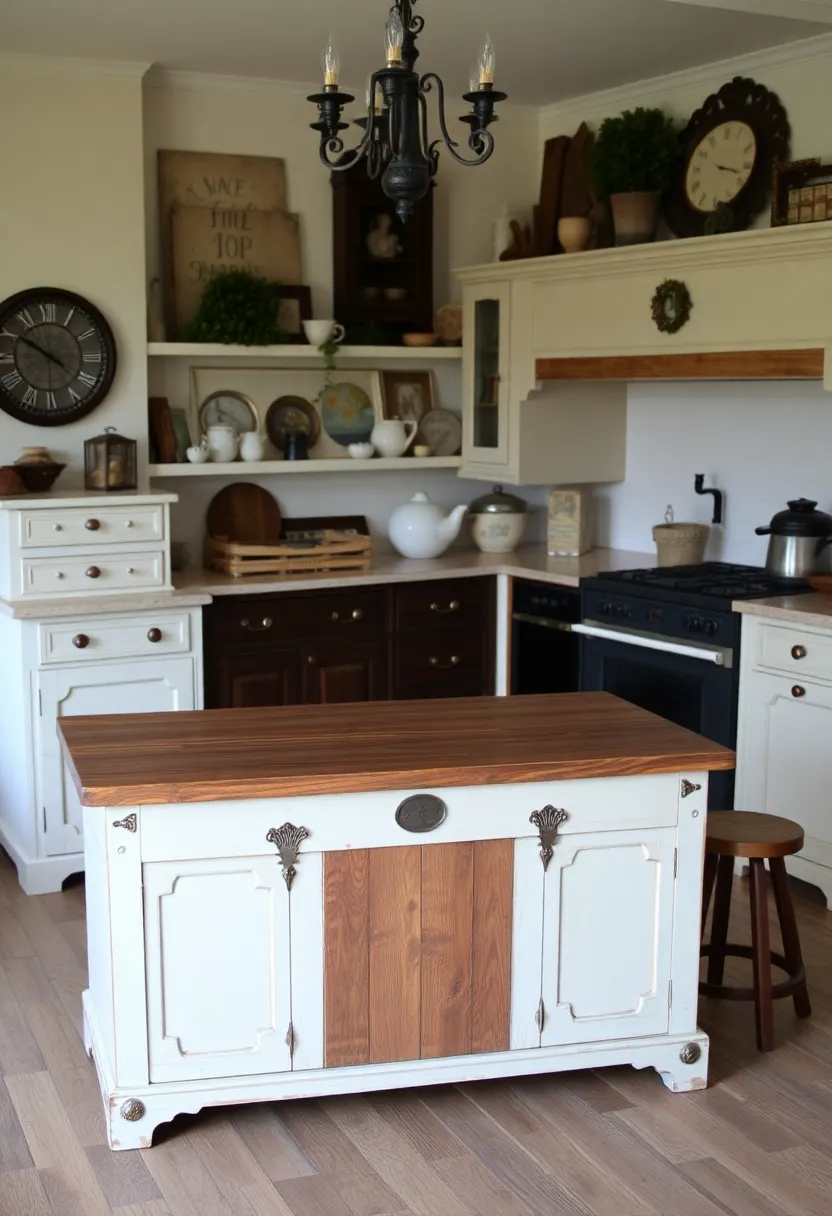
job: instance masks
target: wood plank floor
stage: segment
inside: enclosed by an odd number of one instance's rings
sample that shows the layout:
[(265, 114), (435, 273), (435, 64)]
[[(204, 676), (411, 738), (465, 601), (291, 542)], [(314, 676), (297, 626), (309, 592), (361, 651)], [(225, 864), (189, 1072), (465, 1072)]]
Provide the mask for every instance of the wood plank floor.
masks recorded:
[[(764, 1057), (755, 1052), (752, 1007), (703, 1001), (700, 1020), (712, 1037), (712, 1086), (694, 1095), (670, 1095), (653, 1072), (626, 1069), (330, 1100), (206, 1110), (197, 1116), (182, 1116), (158, 1132), (156, 1148), (114, 1155), (107, 1149), (97, 1083), (80, 1041), (80, 995), (85, 982), (83, 884), (44, 898), (23, 896), (9, 861), (0, 851), (0, 1216), (346, 1216), (818, 1216), (832, 1212), (832, 917), (805, 886), (796, 901), (815, 1014), (808, 1023), (796, 1020), (790, 1001), (777, 1003), (777, 1050)], [(735, 896), (733, 936), (748, 939), (747, 886), (740, 882)]]

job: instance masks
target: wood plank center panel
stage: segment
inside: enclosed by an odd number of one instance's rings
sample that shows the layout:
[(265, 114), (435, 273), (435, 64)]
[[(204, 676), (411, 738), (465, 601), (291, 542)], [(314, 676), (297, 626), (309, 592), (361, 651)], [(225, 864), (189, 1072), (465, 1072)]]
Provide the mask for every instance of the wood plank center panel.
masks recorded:
[(325, 1065), (333, 1067), (504, 1050), (509, 1049), (510, 976), (514, 841), (502, 840), (325, 853), (324, 860), (325, 977)]

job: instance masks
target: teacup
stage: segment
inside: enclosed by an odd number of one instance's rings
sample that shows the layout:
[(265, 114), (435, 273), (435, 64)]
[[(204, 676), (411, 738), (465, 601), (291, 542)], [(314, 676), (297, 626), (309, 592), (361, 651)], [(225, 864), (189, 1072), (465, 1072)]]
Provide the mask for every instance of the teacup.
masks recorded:
[(320, 346), (331, 340), (337, 343), (343, 342), (345, 334), (344, 327), (333, 320), (304, 320), (303, 327), (307, 340), (311, 345)]

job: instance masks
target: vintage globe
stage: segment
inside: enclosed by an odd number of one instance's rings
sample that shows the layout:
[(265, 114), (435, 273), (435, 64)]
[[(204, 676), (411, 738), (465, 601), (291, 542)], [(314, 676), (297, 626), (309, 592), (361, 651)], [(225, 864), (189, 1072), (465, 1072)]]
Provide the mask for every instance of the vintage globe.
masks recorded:
[(375, 423), (375, 413), (371, 399), (360, 386), (349, 382), (342, 382), (334, 385), (325, 392), (322, 401), (322, 414), (324, 426), (329, 436), (338, 444), (345, 447), (353, 443), (368, 442)]

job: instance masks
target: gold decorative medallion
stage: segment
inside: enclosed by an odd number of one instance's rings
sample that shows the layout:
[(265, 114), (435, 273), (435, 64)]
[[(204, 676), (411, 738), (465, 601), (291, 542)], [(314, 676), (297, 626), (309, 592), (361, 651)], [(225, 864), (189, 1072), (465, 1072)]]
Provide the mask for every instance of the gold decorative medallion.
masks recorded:
[(266, 835), (267, 842), (274, 844), (278, 851), (284, 880), (289, 891), (296, 875), (296, 864), (298, 863), (300, 847), (303, 841), (309, 837), (309, 831), (302, 826), (298, 827), (287, 822), (279, 828), (271, 828)]
[(136, 813), (131, 813), (123, 819), (113, 822), (113, 828), (123, 828), (127, 830), (131, 833), (136, 833), (137, 829), (137, 817)]
[(559, 825), (568, 819), (568, 813), (562, 809), (557, 809), (549, 804), (540, 810), (534, 811), (530, 817), (530, 823), (538, 828), (540, 839), (540, 855), (545, 873), (552, 858)]
[(123, 1103), (120, 1109), (121, 1116), (125, 1121), (134, 1122), (141, 1120), (144, 1116), (146, 1112), (146, 1108), (140, 1100), (134, 1099), (129, 1099)]

